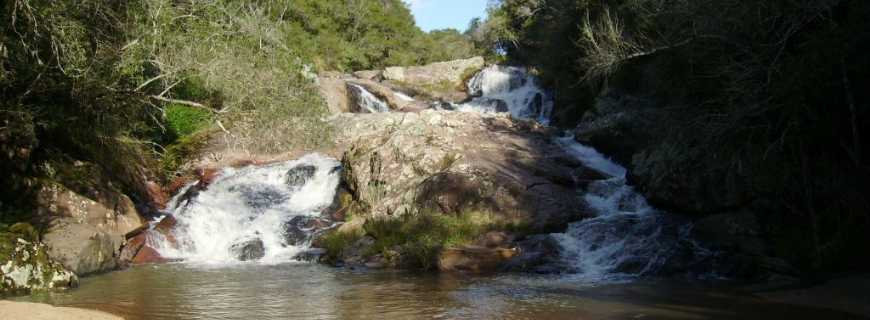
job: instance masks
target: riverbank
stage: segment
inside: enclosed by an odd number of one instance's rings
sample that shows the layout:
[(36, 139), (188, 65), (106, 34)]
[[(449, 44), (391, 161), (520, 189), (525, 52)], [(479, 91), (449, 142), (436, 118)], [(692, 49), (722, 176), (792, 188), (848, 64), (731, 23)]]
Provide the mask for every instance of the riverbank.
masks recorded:
[(0, 319), (16, 320), (20, 319), (35, 320), (53, 320), (57, 319), (72, 320), (118, 320), (123, 318), (99, 311), (81, 309), (65, 307), (57, 307), (47, 304), (20, 302), (4, 301), (0, 300)]

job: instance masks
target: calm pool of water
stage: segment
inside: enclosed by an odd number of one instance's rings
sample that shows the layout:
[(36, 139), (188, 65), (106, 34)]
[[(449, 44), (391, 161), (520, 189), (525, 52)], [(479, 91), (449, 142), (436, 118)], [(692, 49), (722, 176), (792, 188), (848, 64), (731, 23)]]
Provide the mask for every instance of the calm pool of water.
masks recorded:
[(503, 275), (486, 277), (336, 269), (314, 264), (203, 266), (180, 264), (164, 264), (138, 267), (83, 279), (80, 288), (68, 291), (16, 298), (20, 300), (103, 310), (131, 319), (470, 319), (861, 319), (832, 311), (775, 304), (705, 284), (689, 284), (663, 280), (593, 286), (564, 277), (519, 275)]

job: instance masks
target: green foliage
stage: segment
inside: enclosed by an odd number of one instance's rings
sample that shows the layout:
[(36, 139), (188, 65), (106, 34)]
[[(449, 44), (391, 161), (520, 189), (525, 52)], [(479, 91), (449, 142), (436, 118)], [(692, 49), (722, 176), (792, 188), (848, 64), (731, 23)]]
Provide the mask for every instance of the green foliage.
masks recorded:
[[(850, 260), (870, 265), (866, 258), (854, 258), (855, 243), (866, 243), (865, 229), (870, 223), (868, 200), (856, 195), (856, 190), (866, 190), (869, 166), (863, 144), (870, 124), (866, 106), (870, 98), (859, 89), (869, 86), (870, 66), (864, 58), (870, 39), (866, 17), (870, 12), (869, 2), (844, 0), (778, 1), (560, 0), (556, 1), (501, 0), (492, 8), (487, 21), (477, 23), (473, 38), (503, 51), (513, 61), (535, 67), (548, 85), (556, 90), (559, 124), (573, 127), (600, 93), (633, 95), (666, 107), (659, 127), (647, 129), (663, 132), (647, 153), (659, 169), (649, 178), (662, 185), (676, 185), (688, 175), (725, 183), (696, 187), (712, 194), (743, 197), (767, 203), (759, 212), (767, 212), (768, 235), (791, 245), (781, 253), (811, 270), (850, 267)], [(790, 241), (799, 238), (805, 243)]]
[(492, 230), (505, 228), (507, 224), (500, 221), (492, 214), (483, 212), (465, 212), (455, 215), (446, 215), (429, 211), (422, 211), (417, 213), (411, 213), (396, 217), (376, 217), (367, 220), (363, 226), (365, 234), (375, 239), (375, 244), (366, 252), (369, 256), (377, 254), (387, 255), (396, 249), (410, 260), (405, 262), (411, 266), (425, 269), (435, 268), (438, 255), (442, 249), (471, 243), (483, 234)]
[(207, 131), (199, 131), (194, 134), (183, 136), (172, 144), (166, 147), (161, 163), (163, 173), (167, 176), (173, 176), (186, 161), (191, 160), (198, 155), (200, 151), (207, 145), (211, 133)]
[(357, 242), (363, 235), (359, 230), (355, 230), (346, 232), (335, 230), (319, 238), (319, 245), (323, 247), (326, 251), (326, 257), (333, 259), (341, 256), (346, 248), (348, 248)]
[(186, 136), (192, 134), (208, 125), (212, 118), (212, 113), (203, 109), (177, 104), (171, 104), (165, 107), (166, 119), (167, 124), (174, 134), (181, 136)]

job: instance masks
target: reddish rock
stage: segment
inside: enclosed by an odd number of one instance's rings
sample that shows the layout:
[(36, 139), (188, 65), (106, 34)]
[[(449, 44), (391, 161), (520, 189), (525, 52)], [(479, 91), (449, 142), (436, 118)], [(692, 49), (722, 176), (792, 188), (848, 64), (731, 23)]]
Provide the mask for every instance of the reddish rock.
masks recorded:
[(165, 209), (170, 198), (168, 194), (162, 189), (160, 185), (152, 181), (147, 181), (145, 185), (146, 187), (147, 195), (149, 200), (149, 204), (156, 208), (161, 209)]
[(498, 271), (498, 268), (512, 258), (518, 255), (518, 250), (514, 248), (487, 248), (475, 246), (466, 246), (458, 248), (449, 248), (442, 251), (439, 256), (438, 263), (439, 270), (443, 272), (459, 271), (475, 273), (486, 273)]
[(199, 179), (199, 184), (203, 190), (204, 189), (219, 177), (220, 170), (213, 168), (205, 168), (198, 171)]
[(174, 235), (173, 231), (177, 224), (177, 220), (172, 216), (167, 216), (159, 222), (152, 230), (153, 232), (157, 232), (165, 237), (171, 244), (176, 245), (177, 241)]
[(147, 241), (147, 231), (145, 232), (141, 232), (135, 236), (129, 238), (125, 244), (121, 249), (119, 257), (119, 261), (122, 267), (130, 266), (140, 251)]
[(173, 179), (165, 188), (166, 193), (174, 195), (178, 193), (182, 189), (196, 179), (193, 175), (184, 175), (183, 176), (179, 176)]
[(132, 260), (132, 264), (137, 265), (141, 264), (154, 263), (161, 263), (166, 262), (169, 260), (162, 257), (157, 250), (147, 245), (143, 245), (136, 255)]

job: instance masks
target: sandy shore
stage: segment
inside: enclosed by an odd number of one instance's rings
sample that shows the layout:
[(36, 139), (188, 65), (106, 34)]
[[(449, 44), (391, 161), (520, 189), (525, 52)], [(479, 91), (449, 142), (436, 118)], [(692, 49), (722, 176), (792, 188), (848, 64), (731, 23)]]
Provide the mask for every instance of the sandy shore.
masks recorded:
[(118, 320), (123, 318), (106, 313), (98, 311), (80, 309), (64, 307), (55, 307), (47, 304), (43, 304), (22, 302), (16, 302), (0, 300), (0, 319), (9, 320), (57, 320), (61, 319), (70, 320)]

